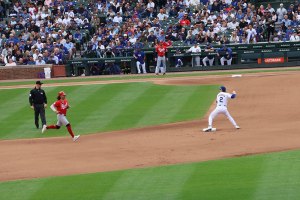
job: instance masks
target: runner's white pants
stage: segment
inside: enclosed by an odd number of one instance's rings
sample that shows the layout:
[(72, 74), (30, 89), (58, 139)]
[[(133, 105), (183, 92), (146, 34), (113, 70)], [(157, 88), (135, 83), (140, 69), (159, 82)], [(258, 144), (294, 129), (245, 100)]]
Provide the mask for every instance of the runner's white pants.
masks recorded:
[(220, 114), (224, 114), (229, 120), (233, 125), (234, 126), (236, 126), (237, 125), (235, 121), (232, 117), (228, 111), (227, 107), (225, 106), (217, 106), (214, 111), (212, 111), (209, 117), (209, 124), (208, 124), (209, 126), (207, 127), (211, 128), (212, 126), (213, 120), (216, 116)]
[(69, 122), (66, 117), (65, 115), (61, 114), (57, 114), (57, 124), (56, 125), (61, 127), (62, 125), (67, 126), (65, 125), (69, 124)]
[[(157, 63), (155, 71), (156, 74), (160, 72), (159, 71), (160, 69), (161, 73), (165, 73), (166, 71), (166, 60), (165, 56), (162, 57), (158, 56), (157, 59)], [(162, 62), (163, 67), (160, 67), (161, 65)]]

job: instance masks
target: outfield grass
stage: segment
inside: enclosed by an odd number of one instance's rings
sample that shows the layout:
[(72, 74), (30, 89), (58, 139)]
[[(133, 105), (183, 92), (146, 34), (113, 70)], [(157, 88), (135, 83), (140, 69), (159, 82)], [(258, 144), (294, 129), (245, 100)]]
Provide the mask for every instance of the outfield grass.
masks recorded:
[(55, 177), (29, 180), (5, 182), (0, 183), (0, 189), (1, 199), (10, 200), (83, 200), (150, 200), (261, 200), (280, 200), (284, 199), (293, 200), (300, 200), (300, 151), (294, 151), (243, 157), (189, 164), (140, 169), (134, 169), (121, 171), (80, 175), (61, 177)]
[[(84, 134), (141, 127), (195, 119), (201, 118), (207, 111), (218, 91), (218, 86), (169, 86), (157, 85), (145, 82), (146, 83), (130, 83), (99, 85), (70, 86), (66, 87), (50, 87), (44, 88), (48, 97), (49, 105), (56, 100), (56, 95), (58, 91), (63, 90), (66, 92), (71, 108), (68, 112), (68, 118), (71, 123), (76, 134)], [(14, 89), (10, 90), (0, 90), (0, 108), (1, 112), (0, 119), (0, 139), (30, 138), (39, 137), (66, 136), (67, 132), (65, 128), (58, 130), (50, 130), (45, 134), (40, 134), (40, 130), (36, 129), (34, 124), (33, 113), (29, 106), (28, 99), (29, 89)], [(49, 107), (46, 111), (48, 124), (56, 123), (56, 116)]]
[[(271, 68), (269, 69), (263, 69), (241, 70), (237, 70), (231, 71), (233, 70), (221, 71), (204, 72), (182, 73), (175, 73), (167, 74), (166, 76), (146, 75), (148, 76), (141, 75), (141, 76), (134, 74), (136, 75), (122, 75), (110, 76), (86, 77), (82, 77), (63, 79), (46, 79), (42, 81), (46, 84), (51, 83), (56, 83), (77, 82), (102, 81), (113, 80), (118, 80), (139, 79), (161, 78), (184, 77), (200, 76), (215, 75), (240, 74), (252, 73), (267, 72), (280, 72), (295, 71), (299, 71), (300, 69), (300, 68), (291, 68), (285, 69), (281, 68), (277, 69)], [(20, 85), (33, 84), (35, 83), (31, 80), (25, 81), (8, 81), (0, 82), (0, 86), (9, 86)]]

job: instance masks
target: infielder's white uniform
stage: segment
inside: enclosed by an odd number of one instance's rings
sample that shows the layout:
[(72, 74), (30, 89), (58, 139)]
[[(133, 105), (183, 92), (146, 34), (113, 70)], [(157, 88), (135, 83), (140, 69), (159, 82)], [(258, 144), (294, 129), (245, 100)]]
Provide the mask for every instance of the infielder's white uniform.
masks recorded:
[(235, 121), (230, 114), (227, 108), (228, 99), (235, 98), (236, 95), (235, 92), (232, 94), (225, 92), (220, 92), (217, 96), (216, 102), (217, 104), (216, 108), (212, 111), (209, 117), (208, 126), (208, 128), (207, 129), (203, 129), (203, 131), (210, 131), (212, 130), (212, 126), (213, 120), (216, 116), (220, 114), (224, 114), (230, 121), (236, 129), (239, 129), (239, 127), (236, 123)]

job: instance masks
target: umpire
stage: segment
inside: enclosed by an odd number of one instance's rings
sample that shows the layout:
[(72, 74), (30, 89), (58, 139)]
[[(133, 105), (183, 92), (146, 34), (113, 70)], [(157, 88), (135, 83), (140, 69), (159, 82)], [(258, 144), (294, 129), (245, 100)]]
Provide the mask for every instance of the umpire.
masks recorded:
[(40, 115), (42, 123), (43, 126), (47, 126), (46, 125), (45, 108), (47, 107), (47, 98), (44, 90), (40, 88), (43, 83), (40, 81), (36, 81), (36, 86), (30, 91), (29, 98), (29, 102), (32, 109), (34, 109), (35, 122), (36, 128), (39, 128), (39, 115)]

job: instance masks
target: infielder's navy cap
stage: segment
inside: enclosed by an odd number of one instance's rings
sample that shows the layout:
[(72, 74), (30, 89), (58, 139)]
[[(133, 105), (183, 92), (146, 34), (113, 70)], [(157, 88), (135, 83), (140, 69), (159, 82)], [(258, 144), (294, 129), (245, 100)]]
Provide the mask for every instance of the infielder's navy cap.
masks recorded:
[(36, 84), (40, 85), (44, 84), (40, 81), (36, 81)]
[(225, 86), (221, 86), (220, 89), (222, 92), (226, 92), (226, 87)]

